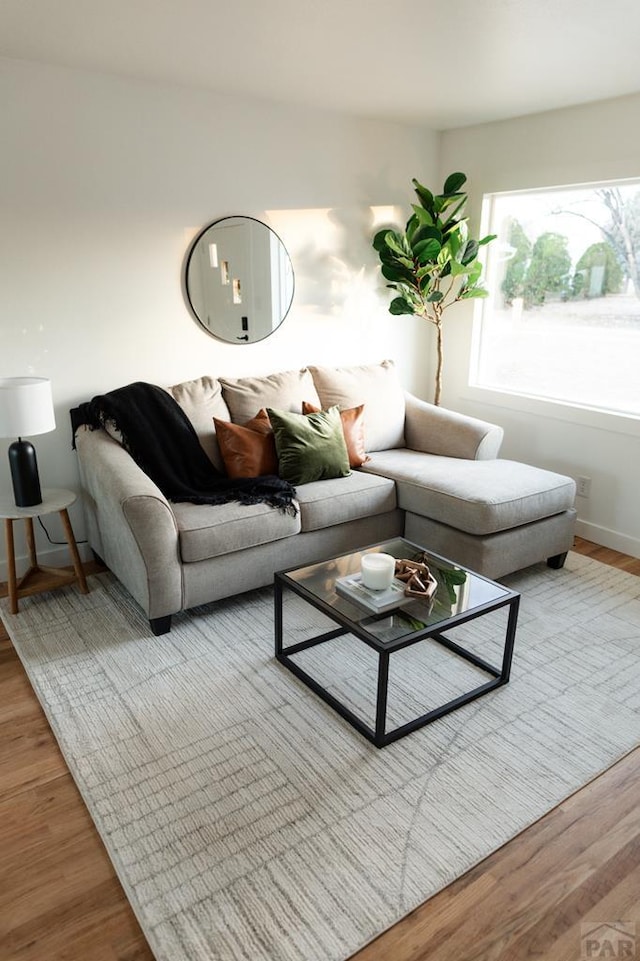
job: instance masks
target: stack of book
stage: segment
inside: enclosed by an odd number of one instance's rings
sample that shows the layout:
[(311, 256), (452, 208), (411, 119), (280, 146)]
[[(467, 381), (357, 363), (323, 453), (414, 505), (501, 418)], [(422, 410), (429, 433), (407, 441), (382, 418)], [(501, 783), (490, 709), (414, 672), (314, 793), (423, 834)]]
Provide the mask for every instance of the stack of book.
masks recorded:
[(347, 599), (354, 602), (370, 612), (381, 613), (395, 609), (408, 599), (405, 595), (405, 584), (396, 578), (392, 582), (390, 587), (380, 590), (369, 589), (362, 582), (362, 576), (360, 572), (345, 576), (337, 579), (335, 584), (336, 592)]

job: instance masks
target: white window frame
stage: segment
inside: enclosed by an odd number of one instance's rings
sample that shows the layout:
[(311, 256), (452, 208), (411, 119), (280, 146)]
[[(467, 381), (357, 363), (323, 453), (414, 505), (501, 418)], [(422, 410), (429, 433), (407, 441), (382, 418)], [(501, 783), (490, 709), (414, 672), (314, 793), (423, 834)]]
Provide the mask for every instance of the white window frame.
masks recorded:
[[(467, 386), (462, 392), (462, 396), (469, 401), (505, 408), (536, 415), (635, 436), (640, 436), (640, 415), (573, 401), (530, 394), (512, 387), (498, 388), (494, 386), (486, 386), (478, 382), (477, 375), (481, 347), (482, 327), (484, 312), (491, 307), (491, 299), (474, 303), (474, 316), (468, 370)], [(518, 190), (492, 191), (483, 195), (481, 217), (480, 237), (492, 231), (492, 220), (495, 198), (523, 194), (547, 194), (575, 189), (596, 189), (607, 186), (624, 185), (637, 185), (640, 192), (640, 178), (629, 178), (606, 181), (547, 187), (543, 186)], [(485, 248), (481, 253), (484, 258), (485, 272), (487, 268), (486, 259), (492, 253)], [(484, 276), (488, 289), (491, 281)]]

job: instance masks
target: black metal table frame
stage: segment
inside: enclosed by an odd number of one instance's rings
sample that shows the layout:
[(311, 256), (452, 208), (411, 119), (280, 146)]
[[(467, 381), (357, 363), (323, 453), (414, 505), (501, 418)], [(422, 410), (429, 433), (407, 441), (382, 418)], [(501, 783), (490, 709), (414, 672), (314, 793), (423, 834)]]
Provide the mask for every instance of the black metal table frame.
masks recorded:
[[(274, 574), (275, 658), (288, 669), (376, 747), (381, 748), (428, 724), (495, 689), (509, 682), (519, 607), (520, 595), (505, 588), (506, 596), (480, 605), (472, 610), (452, 617), (440, 623), (391, 642), (384, 648), (353, 621), (293, 580), (286, 578), (286, 571)], [(438, 706), (390, 731), (386, 732), (389, 662), (390, 654), (426, 639), (432, 639), (463, 659), (491, 675), (492, 679)], [(346, 634), (353, 634), (379, 654), (378, 663), (375, 729), (371, 727), (340, 701), (292, 659), (295, 654)], [(445, 636), (442, 632), (505, 607), (509, 608), (501, 668), (494, 666)], [(287, 647), (283, 645), (283, 588), (288, 588), (340, 625), (334, 629)]]

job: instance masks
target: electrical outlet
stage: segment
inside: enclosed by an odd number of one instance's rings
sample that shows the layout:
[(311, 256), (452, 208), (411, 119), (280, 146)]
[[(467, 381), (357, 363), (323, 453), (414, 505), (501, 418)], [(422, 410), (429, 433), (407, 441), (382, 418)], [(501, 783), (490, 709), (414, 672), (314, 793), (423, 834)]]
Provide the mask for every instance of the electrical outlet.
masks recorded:
[(588, 498), (590, 494), (591, 482), (591, 478), (586, 476), (581, 476), (577, 478), (577, 494), (585, 498)]

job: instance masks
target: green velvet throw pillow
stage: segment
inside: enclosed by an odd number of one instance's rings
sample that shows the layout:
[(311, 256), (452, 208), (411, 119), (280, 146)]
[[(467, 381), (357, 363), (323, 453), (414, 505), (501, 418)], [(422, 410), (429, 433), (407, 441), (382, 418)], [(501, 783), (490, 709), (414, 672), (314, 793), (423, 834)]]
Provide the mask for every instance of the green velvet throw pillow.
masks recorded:
[(338, 405), (325, 410), (305, 415), (266, 408), (273, 430), (279, 467), (279, 476), (295, 485), (325, 479), (350, 475), (349, 459)]

